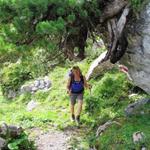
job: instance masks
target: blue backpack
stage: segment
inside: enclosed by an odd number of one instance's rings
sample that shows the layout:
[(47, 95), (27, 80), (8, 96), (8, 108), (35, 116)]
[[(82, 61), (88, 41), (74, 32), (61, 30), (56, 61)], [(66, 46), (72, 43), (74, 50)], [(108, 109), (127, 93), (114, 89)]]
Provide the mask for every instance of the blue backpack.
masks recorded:
[(82, 74), (80, 77), (81, 80), (80, 81), (76, 81), (74, 80), (74, 76), (71, 72), (70, 76), (71, 78), (70, 89), (72, 93), (82, 93), (84, 90), (84, 79)]

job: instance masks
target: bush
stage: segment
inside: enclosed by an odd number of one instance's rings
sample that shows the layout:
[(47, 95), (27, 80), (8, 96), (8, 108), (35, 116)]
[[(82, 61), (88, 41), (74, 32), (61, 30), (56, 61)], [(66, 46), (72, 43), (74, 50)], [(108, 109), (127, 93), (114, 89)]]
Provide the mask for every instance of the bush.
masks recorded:
[(32, 78), (29, 71), (25, 69), (26, 68), (19, 63), (15, 63), (17, 64), (12, 64), (7, 67), (6, 67), (2, 70), (1, 79), (0, 83), (1, 83), (2, 92), (4, 96), (8, 97), (9, 92), (11, 91), (17, 93), (21, 85), (27, 80)]
[(8, 146), (9, 150), (35, 150), (36, 149), (33, 142), (28, 140), (28, 135), (27, 137), (26, 133), (22, 133), (18, 138), (13, 139), (9, 139)]
[(142, 9), (144, 5), (149, 1), (147, 0), (130, 0), (131, 4), (132, 7), (135, 12), (136, 12)]
[(124, 75), (119, 73), (113, 74), (107, 73), (101, 80), (95, 83), (96, 84), (93, 88), (92, 91), (93, 89), (92, 93), (95, 93), (91, 96), (87, 96), (86, 99), (86, 111), (90, 113), (92, 115), (96, 115), (96, 117), (98, 112), (99, 114), (102, 110), (103, 109), (107, 108), (107, 109), (112, 107), (113, 106), (118, 105), (119, 102), (122, 97), (126, 97), (127, 95), (128, 85)]

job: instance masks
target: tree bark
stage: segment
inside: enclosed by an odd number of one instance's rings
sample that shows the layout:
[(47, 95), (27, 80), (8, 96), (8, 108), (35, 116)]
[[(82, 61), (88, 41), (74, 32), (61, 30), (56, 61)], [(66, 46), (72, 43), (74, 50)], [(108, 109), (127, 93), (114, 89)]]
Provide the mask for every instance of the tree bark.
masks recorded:
[[(119, 1), (123, 3), (120, 3), (116, 0), (114, 2), (106, 7), (106, 11), (108, 8), (109, 7), (111, 7), (114, 9), (109, 8), (110, 10), (107, 15), (104, 10), (105, 17), (101, 21), (106, 19), (111, 16), (111, 17), (113, 16), (115, 17), (112, 18), (107, 20), (107, 32), (109, 33), (109, 37), (107, 41), (109, 44), (108, 51), (105, 58), (101, 61), (107, 61), (109, 58), (112, 63), (116, 63), (124, 54), (126, 50), (128, 43), (126, 38), (124, 34), (124, 29), (127, 21), (127, 17), (129, 13), (130, 9), (130, 7), (131, 6), (127, 5), (126, 1)], [(117, 13), (120, 13), (121, 9), (122, 11), (120, 18), (117, 16), (115, 16), (114, 15)], [(116, 6), (112, 7), (113, 6), (113, 5), (117, 5), (117, 9), (115, 10), (114, 11), (115, 7)], [(110, 15), (111, 13), (112, 15)]]

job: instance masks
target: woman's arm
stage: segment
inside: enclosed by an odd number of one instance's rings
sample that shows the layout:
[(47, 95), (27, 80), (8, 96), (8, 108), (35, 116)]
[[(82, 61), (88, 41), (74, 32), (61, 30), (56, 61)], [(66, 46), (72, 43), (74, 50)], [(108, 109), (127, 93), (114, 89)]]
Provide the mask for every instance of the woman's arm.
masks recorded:
[(69, 94), (70, 93), (70, 89), (71, 77), (69, 77), (67, 83), (67, 93)]
[(91, 89), (91, 85), (87, 83), (87, 81), (85, 77), (86, 76), (83, 76), (84, 82), (84, 87), (88, 89)]

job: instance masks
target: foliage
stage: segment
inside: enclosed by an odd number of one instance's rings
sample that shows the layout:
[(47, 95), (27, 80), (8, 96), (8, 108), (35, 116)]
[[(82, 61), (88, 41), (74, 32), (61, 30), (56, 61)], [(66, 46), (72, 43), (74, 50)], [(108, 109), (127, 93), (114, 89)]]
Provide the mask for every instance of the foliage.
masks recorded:
[[(139, 93), (133, 97), (129, 98), (128, 94), (132, 92), (132, 88), (134, 87), (127, 79), (126, 81), (126, 76), (121, 73), (120, 73), (115, 69), (110, 72), (105, 74), (100, 80), (96, 81), (93, 80), (94, 85), (92, 93), (94, 93), (90, 96), (89, 94), (86, 98), (86, 105), (85, 110), (88, 114), (91, 120), (88, 124), (91, 128), (90, 132), (88, 134), (88, 140), (91, 147), (95, 146), (98, 149), (106, 149), (111, 150), (112, 148), (115, 149), (140, 149), (140, 147), (144, 146), (148, 148), (149, 148), (149, 146), (148, 142), (150, 138), (149, 134), (149, 115), (148, 117), (149, 112), (146, 112), (149, 110), (149, 106), (145, 107), (141, 110), (145, 112), (144, 115), (134, 116), (130, 118), (125, 118), (124, 111), (128, 104), (140, 99), (140, 98), (147, 97), (147, 95), (143, 95), (143, 93)], [(108, 121), (109, 120), (116, 121), (121, 125), (112, 125), (105, 130), (100, 136), (96, 137), (95, 134), (99, 125), (102, 125)], [(134, 132), (138, 132), (136, 131), (141, 131), (144, 133), (145, 137), (142, 141), (136, 144), (133, 144), (132, 136)], [(144, 125), (143, 122), (147, 122)]]
[[(129, 149), (133, 148), (138, 149), (143, 144), (149, 149), (149, 127), (149, 113), (141, 116), (134, 116), (131, 118), (125, 118), (124, 114), (124, 110), (127, 106), (129, 104), (137, 100), (146, 96), (148, 96), (138, 91), (136, 95), (130, 98), (128, 95), (133, 92), (134, 85), (127, 80), (125, 75), (121, 73), (115, 68), (102, 76), (97, 78), (90, 81), (93, 87), (92, 88), (91, 95), (89, 90), (85, 91), (84, 103), (85, 103), (81, 117), (82, 124), (78, 130), (78, 137), (75, 136), (71, 143), (74, 149), (89, 149), (87, 148), (95, 146), (100, 149), (106, 149), (111, 150), (112, 146), (115, 149)], [(33, 127), (41, 128), (44, 130), (48, 129), (53, 128), (64, 130), (70, 128), (76, 129), (76, 125), (70, 122), (69, 103), (69, 98), (66, 92), (67, 73), (71, 67), (71, 66), (76, 65), (72, 62), (66, 64), (62, 64), (62, 66), (56, 67), (49, 73), (49, 77), (52, 81), (52, 88), (48, 91), (44, 92), (40, 90), (33, 95), (27, 93), (17, 97), (14, 102), (6, 101), (2, 95), (0, 95), (0, 122), (5, 122), (11, 124), (17, 124), (30, 131), (30, 128), (35, 128)], [(108, 128), (101, 136), (97, 137), (95, 135), (98, 126), (103, 124), (109, 120), (117, 121), (121, 125), (113, 125)], [(145, 139), (141, 143), (133, 144), (132, 138), (132, 134), (138, 131), (142, 131), (145, 135)], [(30, 112), (26, 111), (26, 106), (28, 102), (33, 99), (39, 104), (36, 108)], [(85, 60), (76, 64), (79, 65), (84, 75), (87, 71), (89, 66), (89, 61)]]
[[(87, 42), (86, 52), (88, 59), (76, 64), (79, 65), (84, 74), (87, 72), (90, 62), (105, 49), (102, 48), (95, 52), (91, 51), (93, 41), (84, 37), (87, 33), (94, 34), (97, 25), (106, 1), (102, 0), (56, 0), (0, 0), (0, 57), (0, 82), (1, 86), (0, 97), (0, 122), (6, 122), (10, 124), (18, 124), (23, 127), (29, 129), (33, 127), (47, 128), (54, 127), (61, 129), (64, 129), (69, 126), (75, 126), (69, 120), (69, 98), (66, 92), (67, 71), (76, 63), (68, 60), (64, 63), (65, 58), (61, 55), (64, 51), (63, 46), (71, 46), (76, 49), (78, 54), (82, 43)], [(83, 136), (83, 142), (81, 142), (81, 138), (73, 141), (74, 148), (84, 149), (84, 147), (92, 146), (96, 146), (100, 149), (139, 149), (143, 143), (149, 149), (149, 142), (150, 138), (149, 134), (149, 115), (138, 116), (128, 119), (124, 118), (124, 108), (130, 103), (146, 95), (139, 93), (136, 97), (129, 98), (127, 94), (132, 93), (131, 88), (135, 86), (128, 81), (127, 82), (126, 76), (120, 73), (115, 69), (110, 72), (105, 74), (101, 77), (91, 80), (90, 82), (93, 86), (91, 96), (89, 91), (85, 91), (85, 107), (81, 119), (83, 123), (83, 128), (85, 128)], [(13, 102), (6, 101), (7, 98), (2, 96), (1, 91), (6, 96), (10, 90), (17, 92), (21, 85), (33, 77), (34, 78), (45, 75), (45, 73), (49, 75), (52, 82), (52, 87), (48, 92), (39, 91), (32, 95), (28, 93), (18, 96)], [(31, 143), (27, 140), (27, 136), (24, 134), (17, 139), (10, 139), (8, 147), (11, 149), (34, 149)], [(100, 137), (95, 137), (96, 128), (109, 120), (114, 120), (119, 122), (122, 126), (113, 125)], [(134, 145), (131, 138), (133, 133), (138, 130), (145, 132), (146, 137), (143, 142), (136, 145)], [(27, 113), (26, 106), (33, 98), (39, 105), (32, 111)], [(134, 10), (139, 10), (143, 3), (141, 0), (130, 0)], [(60, 67), (55, 67), (59, 62), (63, 62)]]
[(29, 0), (23, 1), (19, 0), (4, 0), (6, 1), (0, 0), (0, 12), (1, 10), (0, 19), (0, 23), (2, 27), (1, 34), (2, 38), (6, 41), (15, 45), (17, 48), (25, 50), (32, 47), (36, 48), (45, 49), (53, 54), (59, 53), (59, 48), (61, 47), (62, 41), (65, 41), (67, 36), (74, 41), (75, 47), (79, 47), (77, 40), (78, 35), (82, 36), (79, 32), (87, 32), (87, 26), (91, 32), (93, 31), (100, 14), (99, 2), (97, 0), (89, 1), (83, 0), (79, 1), (73, 0), (58, 1), (50, 0)]
[[(148, 142), (150, 138), (149, 125), (149, 119), (150, 119), (147, 115), (142, 116), (129, 118), (128, 120), (122, 120), (120, 126), (116, 125), (114, 125), (107, 129), (104, 134), (96, 139), (97, 143), (101, 149), (105, 149), (107, 148), (108, 150), (112, 149), (112, 146), (115, 149), (128, 149), (126, 150), (133, 149), (139, 149), (143, 146), (149, 149), (149, 142)], [(133, 133), (138, 132), (136, 131), (141, 131), (143, 132), (145, 137), (144, 137), (142, 141), (138, 142), (133, 144), (133, 140), (132, 137)], [(147, 126), (147, 128), (144, 127)], [(144, 124), (142, 123), (145, 122)]]
[(8, 144), (8, 149), (11, 150), (32, 150), (30, 149), (35, 150), (36, 149), (34, 145), (33, 141), (29, 141), (27, 134), (25, 132), (23, 133), (18, 137), (14, 139), (15, 138), (9, 139)]
[(104, 110), (110, 108), (111, 110), (113, 106), (119, 105), (120, 101), (122, 101), (122, 99), (125, 99), (127, 95), (126, 96), (127, 89), (128, 91), (127, 83), (125, 79), (126, 78), (124, 75), (117, 73), (119, 74), (116, 74), (106, 73), (104, 77), (98, 82), (95, 83), (93, 89), (92, 88), (92, 93), (94, 93), (94, 95), (89, 95), (87, 99), (85, 100), (87, 101), (86, 106), (86, 110), (92, 115), (96, 114), (96, 116), (98, 115), (97, 113), (98, 111), (100, 115), (102, 110), (103, 112)]
[(147, 0), (130, 0), (131, 4), (131, 5), (136, 13), (137, 11), (141, 10), (141, 7), (142, 9), (144, 5), (145, 7), (145, 4), (149, 1)]
[(2, 70), (1, 79), (1, 85), (2, 91), (5, 96), (10, 92), (8, 91), (18, 92), (19, 89), (22, 84), (27, 80), (31, 79), (30, 71), (26, 70), (18, 61), (18, 63), (9, 65), (10, 66), (6, 67)]
[(90, 38), (87, 39), (87, 45), (85, 51), (86, 49), (86, 55), (88, 59), (92, 61), (98, 57), (101, 56), (99, 55), (103, 53), (101, 52), (107, 51), (102, 39), (100, 37), (96, 37), (95, 41), (94, 41)]

